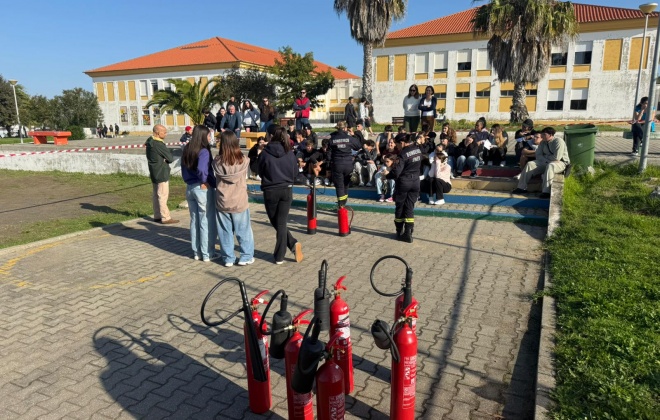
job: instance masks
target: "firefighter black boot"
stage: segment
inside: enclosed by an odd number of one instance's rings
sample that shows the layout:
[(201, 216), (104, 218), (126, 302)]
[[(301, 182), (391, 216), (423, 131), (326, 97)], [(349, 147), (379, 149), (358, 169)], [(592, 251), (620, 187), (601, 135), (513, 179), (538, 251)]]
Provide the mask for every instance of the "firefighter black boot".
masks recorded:
[(414, 226), (414, 224), (406, 223), (405, 222), (404, 232), (401, 237), (401, 240), (405, 242), (412, 243), (413, 241), (412, 235)]
[(396, 231), (396, 239), (398, 240), (402, 240), (402, 235), (404, 227), (404, 222), (401, 222), (395, 221)]

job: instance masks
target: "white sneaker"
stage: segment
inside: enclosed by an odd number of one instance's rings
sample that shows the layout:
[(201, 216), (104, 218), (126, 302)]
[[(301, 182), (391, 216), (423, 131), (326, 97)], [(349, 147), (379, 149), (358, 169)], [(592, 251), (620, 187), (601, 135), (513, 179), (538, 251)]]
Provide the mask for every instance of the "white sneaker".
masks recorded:
[(236, 264), (239, 266), (244, 266), (252, 264), (256, 261), (254, 260), (256, 259), (252, 258), (248, 261), (240, 261)]
[(520, 174), (519, 174), (515, 176), (514, 175), (513, 179), (518, 180), (520, 179)]
[(325, 186), (329, 186), (330, 184), (330, 182), (328, 178), (325, 178), (324, 181), (323, 180)]
[(261, 181), (260, 175), (259, 177), (258, 174), (255, 178), (255, 180), (260, 181)]
[(441, 199), (436, 201), (432, 204), (439, 205), (443, 205), (445, 204), (445, 200), (443, 199)]
[(285, 262), (283, 261), (276, 261), (275, 264), (280, 265), (281, 265)]
[(502, 167), (506, 166), (505, 165), (505, 162), (503, 161), (502, 161), (499, 166)]
[(315, 187), (316, 186), (320, 186), (321, 184), (322, 183), (320, 178), (316, 178), (314, 182)]
[(369, 182), (364, 185), (367, 187), (374, 187), (373, 183)]
[(206, 262), (210, 262), (210, 258), (203, 258), (203, 260), (201, 261)]
[(430, 199), (429, 198), (429, 203), (430, 205), (434, 205), (436, 202), (434, 200)]
[(493, 165), (493, 161), (488, 161), (488, 166), (492, 166)]
[(195, 256), (193, 257), (195, 261), (199, 261), (200, 259), (201, 258), (197, 255), (193, 255)]
[(224, 263), (223, 266), (226, 267), (231, 267), (235, 264), (232, 262), (226, 262), (228, 263)]
[(365, 184), (363, 182), (359, 182), (358, 186), (361, 187), (363, 187)]

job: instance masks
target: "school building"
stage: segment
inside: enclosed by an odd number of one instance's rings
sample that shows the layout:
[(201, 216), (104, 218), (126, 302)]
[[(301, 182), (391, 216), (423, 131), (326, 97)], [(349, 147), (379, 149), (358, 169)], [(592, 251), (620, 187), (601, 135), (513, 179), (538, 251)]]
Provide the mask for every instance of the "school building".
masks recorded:
[[(489, 120), (508, 120), (514, 89), (513, 84), (499, 82), (489, 63), (486, 49), (488, 38), (474, 36), (471, 23), (477, 8), (473, 8), (458, 13), (392, 32), (388, 36), (383, 47), (374, 49), (375, 79), (373, 94), (375, 119), (380, 122), (403, 116), (402, 101), (412, 83), (419, 84), (421, 93), (428, 84), (434, 87), (440, 111), (444, 107), (447, 118), (475, 120), (482, 115)], [(552, 63), (548, 74), (537, 84), (526, 86), (526, 102), (531, 118), (549, 120), (622, 120), (631, 119), (642, 46), (645, 16), (640, 10), (579, 4), (574, 4), (580, 34), (576, 40), (563, 47), (554, 47), (552, 51)], [(655, 45), (655, 31), (658, 21), (658, 13), (650, 15), (644, 56), (640, 97), (648, 95), (652, 55)]]
[[(174, 112), (161, 113), (160, 108), (145, 106), (156, 90), (170, 88), (167, 78), (186, 79), (191, 82), (208, 80), (224, 74), (233, 67), (264, 69), (274, 64), (276, 58), (280, 58), (279, 52), (219, 37), (208, 39), (84, 72), (92, 78), (94, 91), (104, 115), (104, 122), (110, 124), (119, 123), (121, 131), (128, 131), (134, 133), (149, 132), (154, 124), (164, 124), (169, 130), (182, 131), (184, 126), (191, 125), (188, 116)], [(323, 97), (319, 98), (322, 102), (321, 106), (311, 112), (310, 118), (311, 122), (335, 122), (339, 115), (343, 116), (343, 110), (349, 96), (359, 96), (362, 80), (357, 76), (319, 62), (315, 62), (317, 71), (325, 71), (329, 69), (335, 78), (335, 86)], [(256, 102), (262, 98), (250, 98)]]

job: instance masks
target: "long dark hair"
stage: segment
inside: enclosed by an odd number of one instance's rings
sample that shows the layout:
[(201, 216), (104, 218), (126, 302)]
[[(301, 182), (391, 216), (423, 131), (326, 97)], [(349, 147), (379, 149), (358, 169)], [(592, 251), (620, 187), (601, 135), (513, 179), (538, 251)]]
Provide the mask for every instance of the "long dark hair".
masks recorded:
[(208, 141), (209, 129), (202, 125), (196, 125), (193, 130), (191, 139), (187, 145), (183, 148), (181, 163), (190, 170), (196, 170), (197, 166), (199, 153), (202, 149), (206, 149), (210, 152), (211, 149)]
[[(412, 84), (409, 88), (408, 97), (414, 96), (417, 99), (419, 99), (420, 95), (419, 89), (417, 85), (416, 84)], [(411, 88), (415, 88), (415, 95), (411, 95), (410, 93), (410, 89), (413, 89)]]
[(230, 166), (242, 163), (244, 158), (239, 145), (239, 141), (234, 132), (228, 130), (221, 133), (220, 137), (219, 152), (223, 163)]
[(645, 102), (647, 103), (649, 99), (648, 97), (642, 97), (640, 100), (639, 104), (637, 105), (641, 107), (641, 105), (645, 103)]
[(271, 143), (276, 142), (281, 144), (287, 153), (291, 150), (291, 146), (288, 134), (286, 129), (282, 127), (278, 127), (270, 140)]

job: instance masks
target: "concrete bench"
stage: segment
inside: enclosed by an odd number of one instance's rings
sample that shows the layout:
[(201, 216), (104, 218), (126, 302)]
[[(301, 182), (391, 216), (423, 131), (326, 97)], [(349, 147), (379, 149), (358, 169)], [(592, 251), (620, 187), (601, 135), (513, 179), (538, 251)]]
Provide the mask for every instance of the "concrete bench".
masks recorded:
[(257, 139), (260, 137), (266, 137), (267, 133), (263, 132), (241, 132), (241, 138), (246, 140), (245, 141), (246, 147), (247, 149), (251, 149), (256, 143), (257, 145)]
[(68, 139), (71, 135), (71, 132), (65, 131), (30, 131), (27, 135), (34, 138), (33, 144), (47, 144), (47, 137), (51, 135), (54, 139), (54, 145), (64, 145), (68, 144)]

